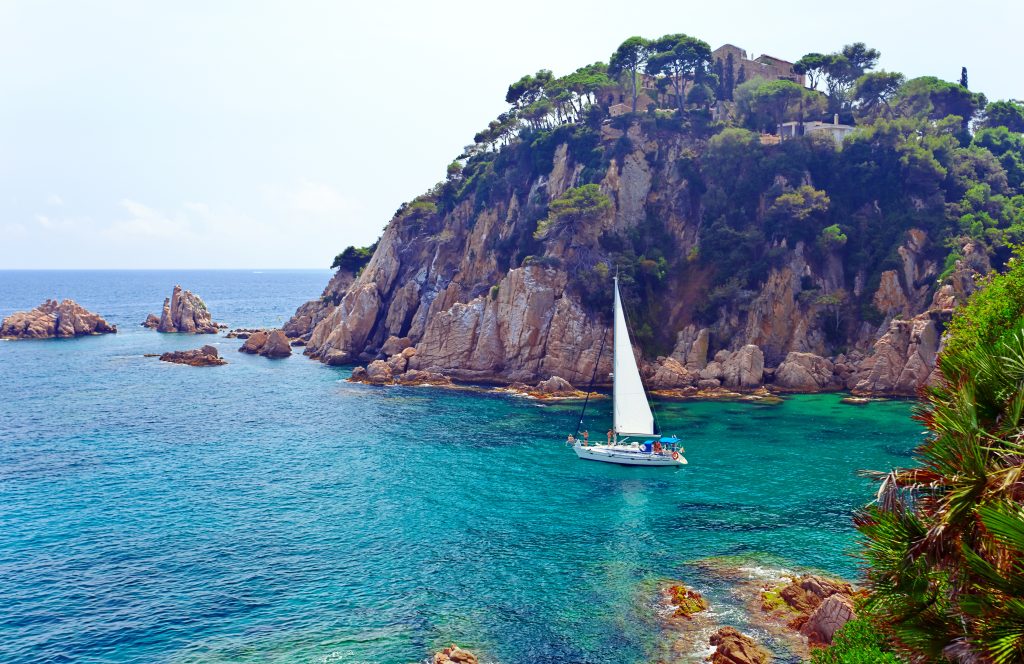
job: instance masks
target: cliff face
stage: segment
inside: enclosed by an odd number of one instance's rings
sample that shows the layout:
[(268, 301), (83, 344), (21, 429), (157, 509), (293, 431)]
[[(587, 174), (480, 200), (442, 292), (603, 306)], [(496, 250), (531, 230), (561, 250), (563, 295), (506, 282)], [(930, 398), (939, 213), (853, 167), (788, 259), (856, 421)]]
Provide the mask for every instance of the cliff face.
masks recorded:
[[(320, 299), (303, 305), (284, 329), (291, 336), (308, 335), (307, 355), (329, 364), (364, 363), (393, 354), (385, 344), (392, 336), (416, 348), (407, 368), (443, 373), (458, 379), (481, 382), (535, 382), (556, 375), (583, 386), (594, 376), (606, 383), (610, 366), (610, 298), (588, 298), (587, 291), (601, 286), (610, 293), (609, 252), (656, 220), (663, 232), (660, 248), (673, 259), (660, 291), (637, 292), (629, 309), (635, 331), (641, 321), (656, 329), (647, 338), (672, 340), (662, 351), (637, 352), (648, 378), (661, 387), (728, 385), (747, 388), (777, 379), (780, 387), (793, 390), (854, 389), (864, 393), (911, 394), (932, 374), (943, 325), (954, 305), (973, 289), (973, 274), (988, 267), (983, 255), (967, 245), (950, 283), (936, 292), (938, 264), (926, 231), (915, 228), (905, 234), (897, 250), (896, 267), (873, 279), (847, 266), (841, 252), (784, 240), (770, 247), (774, 259), (763, 278), (727, 293), (711, 292), (707, 276), (713, 267), (686, 258), (697, 250), (702, 220), (699, 192), (678, 164), (701, 146), (687, 136), (649, 137), (635, 124), (625, 133), (604, 126), (601, 145), (613, 156), (599, 173), (564, 142), (555, 148), (549, 171), (465, 197), (440, 212), (433, 203), (407, 206), (388, 225), (371, 260), (356, 278), (339, 272)], [(597, 217), (566, 235), (537, 239), (533, 236), (550, 203), (585, 180), (598, 184), (612, 204)], [(860, 314), (871, 306), (876, 315), (869, 322)], [(644, 307), (649, 320), (638, 321), (637, 306)]]

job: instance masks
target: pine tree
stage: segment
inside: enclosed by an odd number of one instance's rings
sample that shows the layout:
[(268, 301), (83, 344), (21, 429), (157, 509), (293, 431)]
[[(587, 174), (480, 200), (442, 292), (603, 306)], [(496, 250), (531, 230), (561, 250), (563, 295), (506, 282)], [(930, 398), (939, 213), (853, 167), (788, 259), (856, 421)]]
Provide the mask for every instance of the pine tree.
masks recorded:
[(966, 67), (962, 67), (961, 75), (960, 80), (960, 85), (965, 88), (968, 88), (968, 76)]
[(735, 79), (735, 64), (733, 55), (730, 51), (727, 55), (724, 76), (725, 74), (724, 84), (725, 98), (729, 100), (733, 100), (733, 92), (736, 84)]
[(746, 74), (744, 65), (740, 65), (736, 81), (736, 86), (743, 84), (746, 80)]

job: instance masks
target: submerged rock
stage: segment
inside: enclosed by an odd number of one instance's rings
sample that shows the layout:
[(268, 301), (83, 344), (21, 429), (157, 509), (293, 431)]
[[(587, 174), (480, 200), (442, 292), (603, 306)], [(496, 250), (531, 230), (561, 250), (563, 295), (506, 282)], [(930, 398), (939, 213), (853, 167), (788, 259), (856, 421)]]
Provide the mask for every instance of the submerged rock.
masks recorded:
[(66, 299), (59, 303), (55, 300), (47, 300), (34, 309), (26, 312), (17, 312), (4, 319), (0, 325), (0, 338), (11, 339), (31, 339), (64, 338), (112, 333), (116, 333), (116, 326), (110, 324), (98, 315), (87, 310), (72, 300)]
[(168, 352), (159, 356), (160, 361), (181, 364), (198, 367), (203, 366), (215, 366), (227, 364), (227, 361), (220, 357), (216, 348), (210, 345), (205, 345), (200, 348), (192, 350)]
[[(187, 290), (183, 290), (180, 285), (175, 285), (171, 297), (165, 299), (159, 322), (155, 327), (158, 332), (169, 333), (216, 334), (220, 326), (212, 321), (210, 312), (200, 297)], [(152, 327), (152, 322), (156, 317), (151, 313), (142, 325), (146, 327)]]

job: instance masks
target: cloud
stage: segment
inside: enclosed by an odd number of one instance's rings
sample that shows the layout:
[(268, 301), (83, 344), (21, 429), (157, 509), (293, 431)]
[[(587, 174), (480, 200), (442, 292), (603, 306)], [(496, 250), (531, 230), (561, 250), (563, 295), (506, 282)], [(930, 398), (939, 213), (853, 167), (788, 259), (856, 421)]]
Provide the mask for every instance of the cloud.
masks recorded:
[(186, 217), (179, 215), (172, 217), (156, 209), (139, 202), (129, 199), (123, 199), (118, 203), (120, 207), (128, 213), (129, 217), (115, 221), (102, 232), (109, 237), (114, 237), (127, 235), (154, 238), (175, 238), (182, 239), (195, 236), (191, 223)]
[(62, 198), (55, 194), (50, 194), (46, 201), (47, 205), (54, 206), (62, 206), (64, 202)]

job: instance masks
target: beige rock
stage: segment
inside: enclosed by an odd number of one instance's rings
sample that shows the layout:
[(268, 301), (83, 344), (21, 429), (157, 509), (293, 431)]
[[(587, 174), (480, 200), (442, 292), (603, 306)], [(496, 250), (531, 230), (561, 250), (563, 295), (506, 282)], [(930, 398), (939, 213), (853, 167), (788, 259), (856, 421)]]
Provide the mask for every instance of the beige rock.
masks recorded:
[(855, 394), (881, 394), (914, 395), (920, 387), (927, 382), (935, 366), (939, 345), (939, 334), (935, 321), (926, 313), (909, 320), (896, 319), (890, 322), (888, 330), (875, 344), (871, 355), (861, 363), (853, 390)]
[(814, 392), (836, 386), (834, 380), (834, 367), (832, 362), (825, 358), (809, 353), (790, 352), (782, 364), (777, 367), (774, 374), (774, 384), (780, 388), (804, 392)]
[(260, 353), (262, 349), (267, 342), (270, 334), (264, 330), (257, 330), (254, 332), (250, 333), (243, 344), (239, 349), (239, 352), (243, 352), (251, 354), (256, 354)]
[(159, 356), (160, 361), (175, 363), (198, 367), (205, 366), (217, 366), (227, 364), (227, 361), (220, 357), (216, 347), (209, 345), (204, 345), (199, 349), (183, 351), (178, 351), (165, 353)]
[(388, 384), (393, 382), (393, 375), (391, 369), (386, 362), (379, 360), (375, 360), (366, 367), (366, 376), (368, 381), (375, 384)]
[(271, 331), (259, 352), (260, 355), (271, 358), (281, 358), (291, 356), (291, 346), (288, 339), (282, 330), (277, 329)]
[(888, 318), (897, 314), (905, 315), (909, 313), (910, 304), (899, 281), (897, 270), (887, 270), (882, 273), (879, 287), (873, 298), (873, 303), (876, 309)]
[(771, 653), (750, 637), (741, 633), (733, 627), (727, 626), (721, 628), (710, 637), (709, 644), (716, 647), (710, 658), (711, 664), (766, 664), (772, 660)]
[[(171, 297), (165, 299), (161, 315), (156, 330), (165, 333), (216, 334), (219, 328), (218, 324), (212, 321), (210, 313), (202, 299), (188, 290), (183, 290), (180, 285), (175, 285)], [(151, 322), (155, 315), (150, 314), (143, 325), (149, 327)]]
[(757, 345), (747, 344), (734, 353), (731, 353), (722, 365), (722, 384), (727, 387), (737, 388), (753, 388), (761, 384), (764, 371), (764, 354)]
[(59, 303), (55, 300), (47, 300), (34, 309), (26, 312), (17, 312), (4, 319), (0, 325), (0, 338), (11, 339), (30, 339), (61, 338), (112, 333), (116, 333), (116, 326), (111, 325), (98, 315), (88, 311), (70, 299), (65, 299)]
[(160, 318), (153, 314), (149, 314), (146, 320), (142, 324), (142, 326), (151, 329), (157, 329), (160, 324)]
[(647, 386), (652, 389), (671, 389), (695, 385), (699, 377), (699, 373), (689, 371), (674, 357), (659, 357), (654, 364), (646, 365), (647, 381)]
[(461, 649), (457, 645), (454, 644), (440, 651), (434, 655), (433, 664), (478, 664), (478, 660), (476, 656), (469, 652)]
[(856, 618), (856, 614), (852, 600), (847, 596), (840, 594), (834, 594), (825, 598), (817, 608), (810, 615), (800, 631), (813, 642), (825, 644), (831, 643), (835, 632), (852, 619)]
[(387, 356), (395, 355), (401, 353), (403, 350), (412, 346), (412, 340), (408, 337), (404, 337), (390, 336), (385, 342), (381, 348), (381, 353)]

